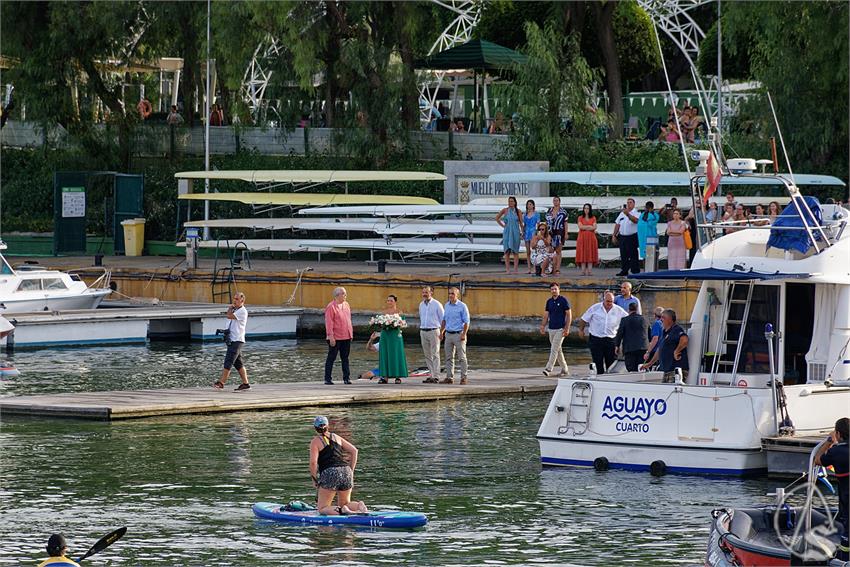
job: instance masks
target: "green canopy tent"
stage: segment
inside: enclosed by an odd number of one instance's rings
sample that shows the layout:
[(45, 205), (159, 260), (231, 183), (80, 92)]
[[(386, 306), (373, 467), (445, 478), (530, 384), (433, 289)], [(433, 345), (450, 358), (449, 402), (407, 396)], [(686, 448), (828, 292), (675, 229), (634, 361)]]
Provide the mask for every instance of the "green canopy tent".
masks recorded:
[[(415, 68), (438, 71), (461, 70), (472, 70), (473, 74), (475, 98), (474, 106), (481, 108), (478, 91), (478, 73), (485, 75), (489, 72), (503, 73), (512, 70), (518, 65), (526, 63), (528, 57), (516, 51), (485, 40), (475, 39), (461, 45), (437, 53), (415, 62)], [(486, 104), (486, 83), (485, 85), (485, 115), (489, 119), (489, 113)], [(476, 129), (480, 129), (482, 125), (476, 124)]]

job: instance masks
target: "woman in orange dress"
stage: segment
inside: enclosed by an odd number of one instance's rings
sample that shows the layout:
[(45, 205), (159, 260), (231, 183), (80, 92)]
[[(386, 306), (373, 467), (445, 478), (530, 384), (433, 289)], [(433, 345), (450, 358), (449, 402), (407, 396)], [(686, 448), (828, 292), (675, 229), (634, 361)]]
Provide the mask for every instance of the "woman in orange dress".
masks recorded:
[(592, 267), (599, 263), (598, 252), (598, 244), (596, 234), (597, 226), (596, 219), (593, 215), (592, 206), (589, 204), (585, 204), (581, 214), (578, 219), (578, 233), (576, 253), (576, 264), (582, 269), (582, 275), (591, 275)]

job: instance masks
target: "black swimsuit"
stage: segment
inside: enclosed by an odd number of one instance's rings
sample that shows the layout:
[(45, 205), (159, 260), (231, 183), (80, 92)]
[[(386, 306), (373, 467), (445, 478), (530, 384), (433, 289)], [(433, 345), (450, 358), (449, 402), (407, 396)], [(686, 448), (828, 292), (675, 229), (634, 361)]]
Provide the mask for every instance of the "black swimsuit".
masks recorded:
[(319, 487), (330, 490), (341, 491), (350, 490), (353, 486), (353, 472), (348, 463), (344, 458), (344, 454), (341, 446), (334, 438), (333, 434), (321, 437), (324, 446), (319, 453), (318, 458), (318, 468), (319, 476), (318, 483)]

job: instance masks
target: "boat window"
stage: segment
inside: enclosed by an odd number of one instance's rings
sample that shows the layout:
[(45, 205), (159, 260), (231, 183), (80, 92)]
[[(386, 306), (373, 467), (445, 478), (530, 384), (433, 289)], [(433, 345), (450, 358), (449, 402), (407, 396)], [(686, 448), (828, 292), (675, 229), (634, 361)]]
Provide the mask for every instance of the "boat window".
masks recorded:
[(0, 263), (0, 274), (7, 275), (11, 275), (15, 273), (14, 271), (5, 259), (0, 255), (0, 260), (3, 260)]
[(18, 292), (31, 291), (41, 291), (41, 279), (23, 279), (19, 285), (16, 291)]
[(63, 281), (59, 278), (46, 278), (42, 280), (44, 290), (65, 290), (68, 288)]

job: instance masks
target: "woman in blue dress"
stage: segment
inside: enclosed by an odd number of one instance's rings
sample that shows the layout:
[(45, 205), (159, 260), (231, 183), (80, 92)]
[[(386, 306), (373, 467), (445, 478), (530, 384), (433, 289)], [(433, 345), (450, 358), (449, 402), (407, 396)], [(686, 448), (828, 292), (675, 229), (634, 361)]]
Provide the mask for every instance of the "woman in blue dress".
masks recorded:
[(512, 253), (513, 255), (513, 268), (514, 273), (518, 273), (518, 264), (521, 235), (525, 232), (522, 219), (522, 215), (518, 212), (517, 201), (515, 197), (511, 196), (508, 200), (508, 206), (500, 211), (496, 217), (496, 221), (503, 229), (503, 238), (504, 260), (507, 274), (511, 272), (510, 267), (510, 259)]
[(647, 237), (657, 237), (657, 224), (659, 220), (659, 215), (654, 209), (654, 202), (648, 201), (645, 206), (645, 210), (639, 216), (637, 226), (639, 259), (644, 261), (647, 241)]
[(523, 237), (525, 244), (527, 254), (528, 274), (534, 273), (531, 258), (532, 254), (531, 243), (535, 233), (535, 228), (541, 220), (536, 210), (536, 205), (534, 200), (528, 200), (526, 203), (526, 211), (523, 217), (524, 232)]

